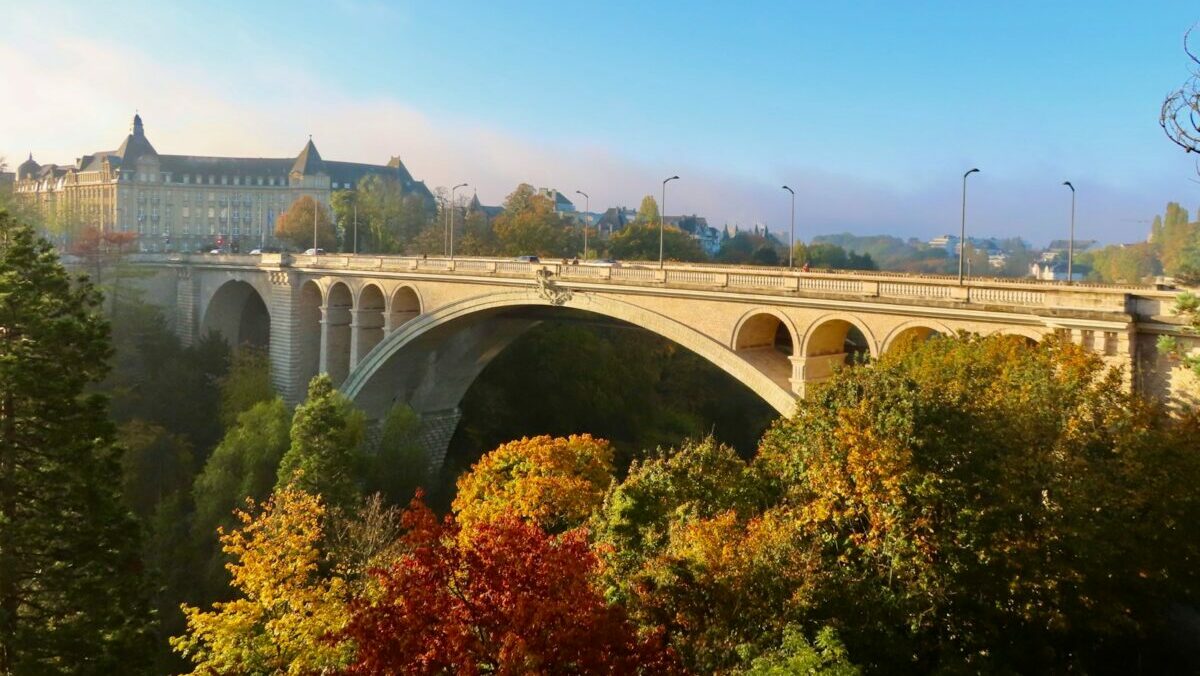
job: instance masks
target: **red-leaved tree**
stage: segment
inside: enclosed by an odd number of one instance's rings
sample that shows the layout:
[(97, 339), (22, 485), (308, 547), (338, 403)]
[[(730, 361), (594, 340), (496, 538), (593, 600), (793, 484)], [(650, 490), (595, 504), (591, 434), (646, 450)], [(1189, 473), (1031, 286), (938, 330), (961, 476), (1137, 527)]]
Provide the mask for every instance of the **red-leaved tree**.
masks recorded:
[(666, 650), (659, 635), (641, 636), (620, 607), (607, 604), (591, 584), (598, 562), (581, 529), (553, 537), (514, 516), (505, 515), (462, 534), (450, 516), (442, 523), (417, 497), (404, 514), (404, 555), (386, 570), (375, 571), (381, 589), (378, 595), (351, 603), (351, 618), (343, 635), (358, 644), (357, 660), (348, 671), (355, 674), (436, 673), (669, 673), (676, 670), (673, 654)]

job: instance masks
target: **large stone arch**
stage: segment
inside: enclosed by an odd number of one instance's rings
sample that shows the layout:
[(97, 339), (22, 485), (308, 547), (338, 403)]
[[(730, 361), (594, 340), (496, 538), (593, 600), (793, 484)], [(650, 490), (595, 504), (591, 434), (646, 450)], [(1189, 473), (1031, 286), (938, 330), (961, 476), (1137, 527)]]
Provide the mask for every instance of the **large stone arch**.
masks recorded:
[(249, 282), (235, 279), (223, 282), (209, 298), (204, 309), (200, 329), (201, 336), (214, 332), (223, 337), (232, 348), (248, 345), (264, 350), (269, 348), (271, 319), (270, 312), (261, 292)]
[(739, 356), (769, 377), (782, 388), (790, 390), (793, 372), (792, 359), (797, 353), (798, 334), (791, 319), (780, 311), (770, 308), (749, 310), (738, 321), (731, 335), (729, 346)]
[(896, 327), (883, 339), (880, 349), (881, 354), (886, 354), (894, 347), (909, 341), (918, 341), (925, 340), (935, 335), (948, 336), (955, 335), (954, 331), (941, 322), (931, 319), (918, 319), (905, 322)]
[(372, 419), (381, 419), (396, 400), (404, 401), (429, 420), (448, 420), (438, 439), (425, 438), (434, 462), (438, 464), (457, 422), (457, 407), (463, 395), (484, 367), (514, 339), (543, 319), (553, 318), (560, 308), (599, 315), (649, 330), (698, 354), (740, 381), (783, 415), (791, 414), (796, 400), (785, 384), (780, 384), (738, 355), (731, 347), (705, 335), (691, 327), (631, 303), (596, 294), (575, 293), (573, 297), (557, 304), (547, 301), (534, 290), (524, 289), (467, 298), (438, 308), (428, 309), (391, 333), (357, 364), (341, 388)]

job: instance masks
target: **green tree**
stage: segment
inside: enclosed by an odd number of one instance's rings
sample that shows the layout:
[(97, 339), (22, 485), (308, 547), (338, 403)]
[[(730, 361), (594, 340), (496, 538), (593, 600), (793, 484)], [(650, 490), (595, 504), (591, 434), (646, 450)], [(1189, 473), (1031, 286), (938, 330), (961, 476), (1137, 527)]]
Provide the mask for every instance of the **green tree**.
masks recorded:
[(369, 175), (360, 180), (355, 189), (335, 192), (332, 201), (333, 212), (345, 251), (353, 250), (355, 223), (357, 221), (357, 251), (380, 253), (411, 253), (411, 243), (429, 223), (433, 215), (427, 200), (422, 196), (406, 191), (401, 183), (394, 178)]
[(101, 298), (85, 279), (73, 285), (49, 242), (35, 237), (32, 227), (18, 223), (8, 212), (0, 212), (0, 442), (0, 673), (138, 673), (146, 664), (150, 620), (139, 572), (139, 530), (121, 497), (120, 453), (102, 396), (84, 394), (85, 387), (105, 376), (111, 352), (107, 325), (97, 314)]
[(320, 374), (310, 382), (306, 401), (295, 410), (290, 433), (290, 446), (283, 456), (279, 467), (277, 488), (293, 487), (321, 497), (331, 509), (349, 510), (359, 502), (360, 494), (358, 478), (362, 468), (360, 449), (364, 433), (364, 416), (335, 388), (327, 374)]
[(224, 583), (223, 560), (214, 556), (217, 527), (233, 525), (233, 511), (244, 505), (246, 499), (265, 500), (276, 483), (279, 464), (290, 443), (290, 411), (280, 398), (257, 402), (248, 410), (240, 414), (208, 459), (192, 487), (195, 510), (192, 530), (193, 538), (204, 564), (209, 590), (218, 589)]
[(645, 225), (658, 225), (660, 218), (659, 205), (654, 197), (650, 195), (645, 195), (642, 200), (635, 219), (635, 223)]
[(273, 399), (275, 394), (270, 378), (270, 356), (263, 350), (245, 346), (234, 351), (228, 371), (219, 381), (220, 395), (220, 419), (223, 428), (228, 429), (234, 425), (241, 414), (259, 403)]
[[(657, 223), (651, 224), (631, 223), (610, 237), (608, 243), (610, 255), (621, 260), (648, 261), (658, 260), (660, 245), (659, 227)], [(693, 262), (705, 260), (705, 255), (698, 241), (686, 233), (672, 226), (665, 226), (661, 235), (664, 260)]]
[(421, 427), (420, 416), (404, 403), (397, 403), (389, 412), (384, 421), (377, 451), (368, 458), (369, 469), (366, 473), (366, 492), (382, 494), (391, 505), (405, 505), (412, 500), (417, 489), (426, 483), (429, 461), (419, 438)]
[(534, 254), (545, 256), (567, 256), (573, 253), (570, 229), (567, 222), (555, 211), (553, 202), (548, 198), (537, 193), (533, 187), (522, 183), (505, 201), (503, 212), (495, 218), (492, 224), (501, 251), (511, 255)]
[(337, 236), (327, 210), (312, 197), (306, 195), (298, 198), (277, 219), (275, 236), (302, 251), (314, 247), (314, 217), (317, 243), (316, 247), (331, 251), (335, 250), (337, 245)]
[(851, 663), (845, 647), (837, 636), (836, 631), (828, 627), (823, 628), (812, 643), (806, 640), (802, 632), (793, 626), (784, 630), (783, 640), (779, 647), (753, 658), (749, 666), (736, 672), (748, 676), (791, 676), (797, 674), (804, 674), (812, 676), (857, 676), (862, 671)]

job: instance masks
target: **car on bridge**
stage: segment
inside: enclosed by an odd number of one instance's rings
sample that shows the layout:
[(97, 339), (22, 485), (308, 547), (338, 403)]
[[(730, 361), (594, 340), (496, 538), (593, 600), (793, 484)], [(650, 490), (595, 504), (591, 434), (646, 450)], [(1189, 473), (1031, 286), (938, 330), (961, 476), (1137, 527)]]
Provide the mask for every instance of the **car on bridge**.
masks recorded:
[(327, 254), (323, 248), (310, 248), (305, 250), (304, 254), (311, 256), (316, 255), (318, 256)]
[(515, 261), (519, 262), (534, 263), (540, 263), (540, 258), (536, 255), (522, 255), (515, 257)]

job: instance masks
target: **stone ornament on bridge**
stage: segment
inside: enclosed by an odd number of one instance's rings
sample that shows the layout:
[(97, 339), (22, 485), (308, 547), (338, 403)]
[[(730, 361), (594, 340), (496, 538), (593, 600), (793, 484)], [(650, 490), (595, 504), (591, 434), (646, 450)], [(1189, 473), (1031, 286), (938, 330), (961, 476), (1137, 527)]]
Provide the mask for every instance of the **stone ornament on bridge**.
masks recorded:
[(535, 277), (537, 284), (537, 294), (553, 305), (560, 306), (571, 300), (573, 293), (570, 289), (560, 288), (553, 280), (553, 273), (545, 267), (537, 270)]

